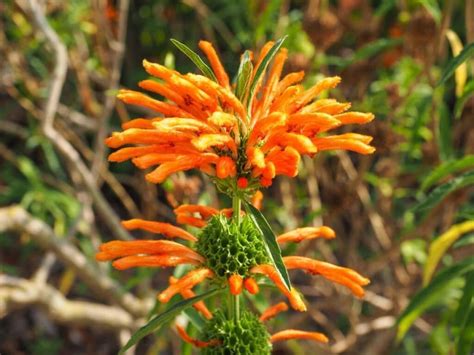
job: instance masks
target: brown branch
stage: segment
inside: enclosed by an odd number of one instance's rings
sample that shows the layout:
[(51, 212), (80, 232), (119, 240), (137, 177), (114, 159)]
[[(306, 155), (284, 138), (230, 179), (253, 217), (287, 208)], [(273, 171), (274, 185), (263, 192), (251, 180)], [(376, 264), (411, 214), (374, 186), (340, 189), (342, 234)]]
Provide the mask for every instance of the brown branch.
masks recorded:
[(45, 250), (54, 252), (57, 258), (72, 269), (91, 290), (96, 293), (104, 299), (111, 300), (119, 305), (134, 316), (142, 316), (147, 313), (151, 306), (151, 300), (141, 300), (129, 293), (124, 293), (122, 289), (110, 278), (105, 274), (81, 253), (71, 242), (64, 238), (59, 238), (47, 224), (40, 220), (33, 217), (20, 206), (13, 206), (9, 207), (0, 208), (0, 233), (11, 230), (19, 232), (26, 233)]
[[(392, 243), (390, 238), (385, 228), (383, 219), (382, 218), (371, 205), (370, 196), (367, 187), (362, 184), (363, 183), (358, 182), (356, 188), (356, 192), (364, 207), (367, 211), (370, 223), (376, 237), (378, 241), (384, 250), (389, 249)], [(338, 152), (337, 154), (340, 160), (342, 166), (350, 180), (356, 181), (358, 175), (357, 171), (354, 166), (347, 153), (343, 152)]]
[[(120, 75), (125, 49), (125, 42), (127, 30), (127, 24), (129, 4), (129, 0), (121, 0), (118, 7), (119, 11), (117, 35), (117, 39), (110, 42), (110, 46), (112, 50), (112, 64), (111, 73), (109, 79), (110, 84), (107, 91), (113, 92), (117, 90), (119, 86)], [(103, 142), (108, 132), (108, 122), (111, 114), (112, 114), (115, 103), (115, 95), (106, 94), (106, 98), (98, 129), (96, 134), (95, 153), (91, 169), (92, 175), (99, 179), (100, 175), (100, 171), (105, 164), (105, 146)]]
[(0, 318), (3, 316), (16, 309), (27, 308), (35, 304), (45, 310), (49, 317), (60, 323), (89, 326), (95, 326), (110, 329), (135, 329), (138, 325), (129, 313), (118, 307), (104, 305), (90, 302), (67, 300), (62, 293), (53, 287), (45, 283), (39, 283), (32, 281), (6, 275), (0, 275)]
[(129, 234), (122, 227), (119, 220), (97, 187), (95, 180), (93, 176), (86, 166), (78, 153), (68, 141), (58, 132), (54, 129), (54, 118), (58, 108), (59, 101), (67, 71), (67, 54), (66, 49), (56, 33), (50, 26), (47, 21), (43, 11), (36, 0), (27, 0), (32, 12), (33, 19), (40, 32), (44, 34), (48, 42), (54, 50), (55, 60), (55, 68), (51, 82), (49, 95), (45, 106), (44, 117), (42, 121), (42, 128), (45, 135), (78, 172), (94, 201), (98, 211), (102, 216), (104, 221), (115, 235), (121, 239), (131, 239)]

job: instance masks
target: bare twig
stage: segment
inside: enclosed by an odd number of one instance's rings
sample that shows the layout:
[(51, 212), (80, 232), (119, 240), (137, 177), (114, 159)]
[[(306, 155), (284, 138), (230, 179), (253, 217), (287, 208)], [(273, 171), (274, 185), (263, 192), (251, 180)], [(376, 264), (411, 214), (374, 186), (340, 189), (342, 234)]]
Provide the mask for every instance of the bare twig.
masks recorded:
[[(370, 196), (368, 190), (366, 186), (360, 183), (358, 183), (356, 187), (356, 191), (365, 209), (367, 210), (371, 226), (377, 239), (384, 250), (389, 249), (391, 245), (391, 241), (389, 236), (385, 228), (384, 223), (382, 218), (371, 205)], [(346, 173), (349, 178), (354, 181), (357, 179), (358, 173), (349, 157), (346, 152), (340, 151), (337, 154), (340, 160), (342, 166)]]
[(98, 211), (102, 216), (112, 232), (116, 234), (119, 239), (130, 239), (129, 235), (122, 227), (117, 217), (97, 187), (93, 176), (84, 163), (78, 153), (66, 139), (56, 131), (53, 124), (66, 74), (67, 66), (67, 54), (66, 49), (55, 32), (49, 25), (41, 8), (36, 0), (27, 0), (32, 11), (32, 15), (35, 23), (38, 28), (45, 36), (55, 53), (55, 68), (50, 87), (50, 94), (46, 103), (42, 126), (44, 134), (76, 169), (93, 198)]
[(112, 64), (111, 73), (109, 79), (110, 85), (108, 89), (109, 93), (106, 93), (106, 97), (103, 111), (100, 119), (99, 128), (96, 135), (95, 152), (91, 170), (92, 175), (97, 178), (100, 177), (100, 171), (104, 165), (105, 159), (105, 146), (103, 142), (108, 132), (108, 124), (109, 118), (113, 110), (115, 102), (115, 95), (111, 95), (110, 93), (118, 89), (121, 69), (125, 50), (125, 42), (127, 30), (127, 24), (129, 4), (129, 0), (121, 0), (118, 7), (119, 13), (118, 21), (117, 38), (116, 40), (112, 41), (110, 45), (112, 50)]

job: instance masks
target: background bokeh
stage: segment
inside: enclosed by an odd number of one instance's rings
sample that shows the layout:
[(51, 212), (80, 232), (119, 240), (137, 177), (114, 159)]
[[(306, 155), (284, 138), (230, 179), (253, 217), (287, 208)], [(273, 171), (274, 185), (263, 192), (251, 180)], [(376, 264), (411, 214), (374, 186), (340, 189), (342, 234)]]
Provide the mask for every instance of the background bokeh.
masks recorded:
[[(369, 157), (345, 152), (324, 153), (304, 160), (300, 175), (296, 179), (279, 178), (264, 193), (264, 211), (277, 233), (298, 227), (324, 224), (336, 230), (338, 237), (333, 241), (303, 243), (285, 250), (348, 266), (372, 279), (363, 301), (318, 278), (295, 273), (294, 280), (308, 301), (308, 314), (289, 312), (270, 323), (271, 330), (291, 327), (326, 332), (332, 341), (325, 347), (302, 341), (276, 345), (276, 354), (453, 354), (460, 338), (459, 315), (473, 315), (468, 282), (474, 271), (448, 274), (412, 316), (413, 326), (397, 343), (397, 318), (422, 288), (422, 277), (431, 242), (445, 231), (474, 218), (473, 192), (474, 140), (474, 60), (468, 59), (440, 84), (452, 58), (474, 41), (474, 0), (448, 0), (271, 0), (267, 1), (203, 0), (45, 0), (2, 0), (0, 6), (0, 354), (114, 354), (152, 309), (155, 291), (162, 288), (171, 272), (167, 270), (136, 270), (120, 273), (93, 261), (98, 243), (118, 237), (118, 220), (135, 217), (173, 222), (172, 207), (182, 203), (199, 203), (223, 207), (230, 203), (199, 173), (177, 174), (158, 187), (144, 182), (143, 174), (128, 163), (108, 165), (103, 138), (129, 118), (149, 114), (134, 107), (126, 107), (114, 97), (119, 87), (137, 88), (137, 82), (147, 77), (140, 63), (144, 58), (174, 67), (181, 72), (196, 71), (191, 62), (168, 41), (176, 38), (196, 50), (200, 38), (213, 42), (231, 76), (236, 73), (241, 53), (248, 48), (257, 50), (268, 40), (288, 36), (285, 43), (290, 55), (284, 71), (306, 70), (306, 86), (327, 75), (340, 75), (344, 81), (330, 94), (341, 102), (352, 101), (354, 110), (374, 112), (377, 120), (353, 130), (373, 137), (377, 152)], [(134, 351), (138, 354), (191, 354), (190, 347), (183, 344), (173, 329), (164, 329), (154, 336), (148, 336)], [(472, 227), (456, 234), (439, 264), (438, 273), (469, 258), (474, 252)], [(48, 34), (36, 23), (44, 16), (53, 30)], [(264, 309), (268, 298), (256, 297), (255, 309)], [(447, 194), (429, 194), (452, 181)], [(47, 107), (57, 88), (58, 107)], [(67, 66), (65, 78), (58, 77), (63, 65)], [(472, 336), (463, 342), (472, 347)], [(63, 87), (54, 84), (64, 79)]]

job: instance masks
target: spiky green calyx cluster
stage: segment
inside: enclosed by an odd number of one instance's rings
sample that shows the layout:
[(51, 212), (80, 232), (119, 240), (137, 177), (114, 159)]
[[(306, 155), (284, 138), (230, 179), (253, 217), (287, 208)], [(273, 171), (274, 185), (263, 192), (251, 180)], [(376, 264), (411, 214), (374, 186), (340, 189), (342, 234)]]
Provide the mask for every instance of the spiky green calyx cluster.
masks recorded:
[(207, 323), (203, 331), (203, 336), (205, 341), (210, 341), (214, 339), (219, 340), (219, 344), (215, 346), (211, 346), (203, 349), (201, 354), (208, 355), (253, 355), (251, 354), (265, 355), (270, 354), (272, 347), (270, 341), (270, 335), (261, 321), (251, 312), (243, 311), (238, 322), (226, 318), (220, 311)]
[(248, 276), (250, 269), (254, 266), (269, 262), (263, 242), (259, 233), (252, 222), (248, 217), (244, 216), (239, 226), (234, 219), (229, 219), (222, 215), (218, 215), (210, 219), (206, 227), (201, 231), (196, 246), (197, 250), (206, 260), (206, 266), (210, 268), (216, 274), (217, 278), (226, 279), (233, 274), (237, 274), (243, 277)]

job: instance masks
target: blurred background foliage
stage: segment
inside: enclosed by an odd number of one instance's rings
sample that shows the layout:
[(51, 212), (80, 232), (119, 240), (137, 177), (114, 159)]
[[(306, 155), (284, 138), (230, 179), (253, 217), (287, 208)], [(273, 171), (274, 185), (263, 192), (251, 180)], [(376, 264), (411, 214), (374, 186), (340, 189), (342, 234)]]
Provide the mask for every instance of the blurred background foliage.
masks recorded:
[[(41, 9), (67, 50), (68, 68), (53, 127), (68, 141), (86, 167), (85, 174), (43, 130), (44, 107), (57, 63), (48, 39), (35, 26), (29, 0), (5, 0), (0, 3), (0, 206), (18, 205), (53, 229), (55, 236), (75, 246), (94, 267), (113, 278), (136, 296), (145, 298), (165, 284), (168, 271), (137, 270), (119, 274), (96, 265), (92, 258), (99, 242), (117, 237), (104, 210), (110, 209), (121, 218), (139, 217), (173, 222), (173, 207), (181, 203), (201, 203), (224, 206), (228, 202), (219, 195), (206, 178), (195, 173), (176, 175), (160, 186), (145, 185), (142, 174), (129, 164), (107, 165), (103, 138), (131, 117), (150, 114), (114, 101), (118, 87), (137, 88), (137, 82), (147, 77), (140, 64), (143, 58), (177, 68), (180, 72), (194, 71), (193, 64), (168, 41), (173, 37), (195, 49), (200, 38), (214, 42), (230, 75), (235, 74), (241, 53), (248, 48), (257, 50), (268, 40), (288, 35), (285, 45), (290, 51), (285, 71), (305, 70), (307, 86), (326, 75), (341, 75), (343, 83), (329, 94), (341, 101), (351, 101), (356, 110), (373, 112), (378, 119), (356, 131), (373, 136), (377, 152), (368, 158), (340, 152), (320, 154), (313, 160), (304, 160), (301, 174), (296, 180), (280, 179), (265, 193), (264, 210), (278, 233), (301, 225), (328, 225), (335, 229), (339, 237), (333, 242), (297, 245), (301, 253), (351, 267), (372, 279), (366, 299), (356, 302), (344, 292), (322, 281), (299, 275), (296, 282), (310, 304), (308, 315), (289, 313), (273, 323), (274, 329), (283, 324), (327, 332), (332, 340), (330, 347), (316, 347), (304, 342), (278, 346), (275, 353), (416, 354), (468, 354), (473, 350), (474, 324), (474, 233), (473, 187), (474, 183), (474, 1), (438, 0), (279, 0), (233, 1), (229, 0), (41, 1)], [(7, 308), (6, 293), (0, 293), (0, 354), (114, 354), (130, 332), (57, 321), (46, 310), (33, 304)], [(48, 282), (69, 299), (113, 303), (97, 296), (80, 275), (27, 234), (9, 230), (0, 234), (0, 275), (28, 279), (46, 269)], [(164, 330), (138, 347), (137, 353), (190, 353), (191, 349)], [(257, 309), (263, 309), (268, 303), (262, 296), (253, 300)], [(95, 191), (84, 182), (88, 175), (94, 177)], [(107, 207), (101, 207), (97, 193), (103, 197)]]

